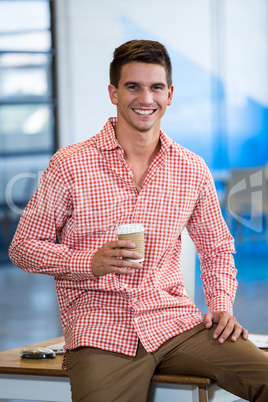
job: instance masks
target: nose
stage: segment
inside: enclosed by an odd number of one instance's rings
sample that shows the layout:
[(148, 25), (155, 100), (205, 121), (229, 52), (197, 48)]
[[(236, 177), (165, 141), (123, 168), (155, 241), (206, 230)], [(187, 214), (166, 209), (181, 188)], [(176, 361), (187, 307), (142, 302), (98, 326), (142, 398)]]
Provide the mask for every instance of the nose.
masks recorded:
[(148, 106), (152, 104), (153, 102), (152, 92), (147, 88), (143, 88), (141, 92), (140, 90), (139, 96), (139, 100), (140, 104), (144, 106)]

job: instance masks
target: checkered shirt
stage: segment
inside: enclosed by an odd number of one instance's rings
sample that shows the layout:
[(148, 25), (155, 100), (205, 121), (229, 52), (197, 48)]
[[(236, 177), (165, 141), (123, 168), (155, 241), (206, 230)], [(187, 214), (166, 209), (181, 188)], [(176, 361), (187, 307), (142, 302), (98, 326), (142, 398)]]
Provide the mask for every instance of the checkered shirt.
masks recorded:
[[(173, 141), (160, 131), (161, 149), (152, 162), (139, 194), (136, 190), (132, 171), (124, 159), (124, 152), (115, 137), (114, 128), (117, 119), (111, 117), (99, 134), (84, 142), (61, 149), (52, 158), (40, 181), (39, 186), (23, 213), (10, 248), (10, 257), (13, 263), (26, 271), (51, 275), (55, 278), (66, 348), (71, 349), (81, 346), (91, 346), (135, 357), (139, 339), (148, 352), (154, 351), (168, 339), (194, 327), (202, 321), (201, 313), (184, 292), (183, 276), (180, 268), (181, 234), (186, 227), (195, 245), (200, 258), (205, 297), (209, 311), (222, 310), (231, 312), (237, 285), (236, 272), (232, 255), (234, 251), (233, 240), (222, 217), (212, 177), (203, 159)], [(117, 239), (115, 232), (117, 226), (124, 223), (142, 223), (145, 228), (145, 259), (142, 269), (129, 276), (110, 274), (96, 278), (91, 270), (91, 263), (94, 253), (107, 242)]]

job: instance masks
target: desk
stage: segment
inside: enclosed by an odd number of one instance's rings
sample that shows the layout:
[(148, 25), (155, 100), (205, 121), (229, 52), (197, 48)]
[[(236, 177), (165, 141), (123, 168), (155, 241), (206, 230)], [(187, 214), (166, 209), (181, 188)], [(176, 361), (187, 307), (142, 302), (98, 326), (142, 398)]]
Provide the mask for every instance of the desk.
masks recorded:
[[(61, 369), (62, 356), (58, 355), (53, 359), (22, 360), (19, 355), (20, 348), (0, 352), (0, 399), (13, 399), (34, 401), (71, 402), (71, 397), (69, 381), (67, 371)], [(154, 375), (148, 401), (160, 402), (169, 400), (169, 402), (181, 400), (195, 402), (213, 402), (219, 400), (226, 402), (231, 402), (236, 400), (237, 398), (216, 386), (209, 378), (189, 376), (163, 375)], [(62, 342), (64, 337), (59, 337), (51, 340), (37, 343), (29, 346), (39, 346), (44, 347)]]
[[(69, 381), (67, 371), (61, 369), (62, 355), (58, 355), (53, 359), (41, 359), (31, 360), (21, 359), (19, 353), (22, 347), (6, 351), (0, 353), (0, 399), (22, 399), (34, 401), (71, 402), (71, 397)], [(59, 343), (63, 341), (63, 337), (59, 337), (51, 340), (34, 344), (28, 346), (38, 346), (45, 347), (50, 344)]]

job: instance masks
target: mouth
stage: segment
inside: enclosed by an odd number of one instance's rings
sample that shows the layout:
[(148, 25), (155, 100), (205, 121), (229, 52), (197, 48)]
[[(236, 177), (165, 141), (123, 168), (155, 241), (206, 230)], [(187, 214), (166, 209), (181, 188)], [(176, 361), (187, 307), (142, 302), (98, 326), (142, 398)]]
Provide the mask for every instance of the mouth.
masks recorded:
[(154, 112), (155, 114), (156, 109), (131, 109), (137, 114), (143, 116), (151, 116)]

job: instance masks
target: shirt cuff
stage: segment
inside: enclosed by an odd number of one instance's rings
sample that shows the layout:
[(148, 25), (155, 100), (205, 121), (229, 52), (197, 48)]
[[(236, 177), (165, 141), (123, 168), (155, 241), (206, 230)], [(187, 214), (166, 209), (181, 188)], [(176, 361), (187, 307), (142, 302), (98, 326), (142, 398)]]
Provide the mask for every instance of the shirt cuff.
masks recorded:
[(75, 251), (72, 256), (70, 263), (70, 274), (68, 275), (68, 279), (77, 280), (88, 280), (88, 279), (96, 281), (98, 278), (92, 271), (92, 260), (96, 250), (78, 250), (80, 251)]
[(233, 315), (233, 304), (229, 297), (225, 295), (220, 295), (222, 296), (219, 296), (210, 301), (210, 303), (208, 307), (209, 312), (218, 311), (225, 311)]

